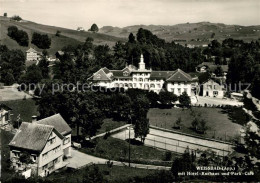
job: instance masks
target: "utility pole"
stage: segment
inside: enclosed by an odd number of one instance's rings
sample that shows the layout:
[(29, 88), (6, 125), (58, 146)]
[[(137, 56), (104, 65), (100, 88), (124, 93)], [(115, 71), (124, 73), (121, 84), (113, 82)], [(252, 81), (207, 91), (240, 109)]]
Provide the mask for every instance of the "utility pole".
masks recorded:
[(131, 112), (130, 110), (130, 115), (129, 115), (131, 123), (131, 125), (129, 127), (129, 168), (130, 166), (130, 129), (132, 125), (132, 119)]

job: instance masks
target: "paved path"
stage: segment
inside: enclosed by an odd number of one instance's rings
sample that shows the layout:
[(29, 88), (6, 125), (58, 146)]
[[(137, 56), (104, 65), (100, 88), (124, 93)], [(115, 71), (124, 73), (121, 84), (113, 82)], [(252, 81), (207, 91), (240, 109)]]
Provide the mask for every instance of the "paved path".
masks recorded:
[[(104, 159), (80, 152), (79, 151), (72, 148), (71, 153), (72, 157), (66, 160), (66, 161), (70, 162), (69, 163), (67, 167), (69, 167), (77, 169), (81, 168), (87, 165), (96, 164), (107, 164), (105, 163), (109, 160), (108, 159)], [(152, 165), (148, 165), (132, 163), (129, 165), (132, 167), (146, 169), (161, 169), (159, 170), (165, 169), (169, 170), (171, 167), (160, 166)], [(123, 162), (115, 161), (111, 160), (115, 166), (128, 166), (128, 162)]]
[(226, 105), (241, 106), (243, 105), (243, 102), (240, 102), (236, 100), (227, 99), (223, 99), (215, 98), (207, 97), (197, 96), (198, 102), (196, 104), (204, 105), (205, 103), (207, 104), (214, 105), (212, 104), (217, 105)]
[[(214, 151), (219, 155), (221, 156), (225, 156), (230, 153), (229, 152), (233, 151), (232, 149), (232, 145), (225, 143), (214, 141), (203, 139), (185, 135), (175, 133), (171, 132), (166, 132), (161, 130), (150, 128), (150, 132), (147, 136), (145, 141), (145, 145), (154, 147), (162, 149), (168, 150), (179, 153), (184, 153), (185, 149), (188, 147), (192, 150), (206, 150), (210, 149)], [(125, 130), (120, 132), (113, 135), (112, 136), (112, 137), (124, 140), (129, 138), (129, 130)], [(134, 131), (132, 128), (130, 131), (130, 138), (134, 138)]]
[[(110, 132), (111, 133), (115, 133), (113, 132), (119, 131), (130, 126), (130, 124), (125, 124), (127, 125), (124, 125), (120, 127), (113, 129), (107, 132), (102, 133), (95, 136), (91, 137), (91, 141), (92, 140), (96, 138), (104, 136), (106, 133)], [(87, 136), (86, 139), (86, 140), (90, 140)]]

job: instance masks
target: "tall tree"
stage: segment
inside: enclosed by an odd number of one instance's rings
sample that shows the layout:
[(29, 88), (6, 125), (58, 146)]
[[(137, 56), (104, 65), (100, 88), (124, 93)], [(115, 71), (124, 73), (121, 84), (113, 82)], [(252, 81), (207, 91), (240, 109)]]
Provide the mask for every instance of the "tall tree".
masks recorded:
[(120, 42), (116, 42), (115, 46), (113, 47), (114, 53), (113, 58), (112, 69), (118, 69), (118, 70), (123, 68), (126, 64), (126, 56), (127, 58), (126, 53), (125, 45), (122, 42), (118, 41)]
[(145, 118), (146, 117), (142, 117), (138, 119), (135, 122), (134, 130), (135, 134), (135, 138), (136, 138), (140, 137), (141, 139), (141, 141), (143, 144), (147, 135), (148, 133), (149, 135), (149, 119)]
[(111, 67), (112, 55), (110, 53), (110, 49), (108, 45), (99, 45), (95, 47), (94, 51), (95, 61), (97, 66), (98, 64), (99, 68), (103, 67), (107, 67), (109, 68)]
[(27, 69), (26, 73), (22, 76), (21, 80), (22, 82), (28, 84), (26, 85), (32, 84), (36, 84), (40, 82), (43, 78), (41, 69), (35, 64), (32, 65), (27, 68)]
[(48, 79), (49, 77), (49, 61), (47, 60), (48, 52), (45, 50), (43, 50), (41, 60), (39, 62), (38, 66), (41, 70), (42, 76), (44, 79)]
[(260, 65), (258, 64), (259, 65), (255, 66), (253, 79), (252, 83), (252, 87), (251, 88), (253, 96), (258, 98), (259, 100), (260, 98)]
[(128, 38), (128, 42), (131, 43), (135, 43), (136, 42), (135, 37), (133, 34), (134, 33), (130, 33)]

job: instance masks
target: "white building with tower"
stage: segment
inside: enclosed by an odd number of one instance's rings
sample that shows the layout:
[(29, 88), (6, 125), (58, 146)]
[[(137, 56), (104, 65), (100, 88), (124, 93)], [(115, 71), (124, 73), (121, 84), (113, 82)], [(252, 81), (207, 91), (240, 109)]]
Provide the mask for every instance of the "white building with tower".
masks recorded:
[(88, 80), (90, 82), (94, 85), (99, 86), (111, 88), (118, 87), (127, 89), (129, 88), (133, 88), (151, 91), (158, 93), (163, 89), (164, 89), (177, 95), (178, 96), (185, 92), (190, 96), (192, 95), (192, 91), (195, 90), (198, 83), (198, 78), (192, 78), (191, 76), (180, 69), (176, 69), (175, 71), (154, 71), (151, 69), (146, 69), (144, 59), (142, 54), (141, 56), (138, 69), (132, 65), (127, 66), (121, 70), (110, 70), (105, 67), (100, 69), (91, 76)]

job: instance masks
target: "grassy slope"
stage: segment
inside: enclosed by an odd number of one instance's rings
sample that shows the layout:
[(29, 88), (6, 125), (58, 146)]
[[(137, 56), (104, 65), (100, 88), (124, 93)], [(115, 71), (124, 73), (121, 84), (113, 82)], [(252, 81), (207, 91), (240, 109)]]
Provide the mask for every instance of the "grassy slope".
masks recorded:
[(226, 136), (226, 140), (230, 139), (238, 134), (241, 126), (232, 122), (231, 116), (233, 115), (229, 115), (221, 109), (215, 108), (192, 108), (197, 114), (201, 112), (201, 119), (206, 120), (208, 128), (206, 135), (198, 134), (191, 129), (191, 124), (194, 117), (191, 116), (191, 113), (189, 109), (183, 110), (178, 108), (166, 109), (159, 109), (155, 108), (149, 110), (148, 115), (149, 120), (150, 118), (150, 124), (156, 126), (168, 129), (174, 130), (173, 125), (180, 116), (182, 120), (181, 124), (182, 128), (180, 131), (191, 134), (205, 136), (211, 138), (213, 137), (214, 133), (217, 139), (225, 140), (225, 134)]
[[(7, 36), (7, 29), (8, 27), (13, 25), (18, 27), (18, 29), (21, 29), (27, 32), (30, 40), (32, 36), (33, 32), (37, 32), (47, 34), (52, 39), (51, 48), (47, 50), (50, 54), (54, 54), (56, 51), (61, 50), (61, 48), (67, 45), (76, 45), (80, 43), (85, 41), (87, 37), (91, 37), (94, 38), (94, 43), (97, 44), (107, 44), (110, 46), (114, 45), (116, 41), (120, 41), (118, 40), (124, 41), (124, 39), (113, 36), (98, 33), (84, 32), (80, 32), (75, 30), (45, 25), (39, 24), (32, 22), (29, 21), (25, 22), (18, 22), (10, 21), (10, 19), (5, 17), (0, 16), (1, 38), (0, 44), (4, 44), (6, 45), (11, 49), (22, 49), (20, 50), (25, 51), (29, 48), (27, 47), (22, 47), (18, 45), (18, 43)], [(61, 30), (61, 37), (54, 36), (57, 30)], [(34, 45), (29, 45), (30, 48), (30, 46), (37, 49), (38, 51), (42, 51), (39, 49)]]
[(165, 39), (166, 41), (170, 41), (174, 40), (183, 39), (188, 41), (187, 43), (198, 45), (204, 44), (209, 41), (190, 41), (192, 39), (207, 39), (211, 38), (212, 33), (215, 32), (215, 38), (221, 41), (227, 38), (242, 39), (248, 41), (259, 39), (260, 31), (257, 32), (257, 30), (260, 30), (260, 25), (254, 26), (249, 26), (229, 25), (205, 22), (200, 22), (198, 23), (189, 23), (173, 25), (172, 26), (152, 25), (147, 26), (145, 25), (139, 25), (129, 26), (122, 28), (108, 26), (100, 28), (100, 32), (105, 34), (110, 35), (127, 38), (130, 32), (136, 34), (139, 28), (147, 29), (151, 31), (159, 37)]
[(1, 139), (0, 137), (1, 143), (1, 161), (1, 175), (0, 180), (5, 180), (10, 177), (12, 176), (13, 172), (9, 170), (9, 166), (10, 150), (8, 145), (12, 138), (13, 138), (14, 134), (10, 133), (12, 132), (6, 132), (8, 131), (1, 130)]
[[(127, 141), (122, 140), (111, 137), (109, 137), (105, 139), (101, 137), (94, 140), (97, 147), (93, 148), (87, 147), (81, 149), (82, 152), (107, 159), (110, 159), (120, 161), (124, 161), (128, 162), (128, 150), (129, 145)], [(166, 164), (162, 162), (165, 157), (165, 151), (160, 150), (149, 147), (143, 145), (133, 144), (132, 145), (133, 141), (132, 139), (130, 148), (131, 150), (131, 161), (137, 163), (151, 164), (160, 165), (164, 165)], [(176, 155), (172, 154), (172, 158), (176, 158)], [(165, 163), (169, 166), (171, 165), (169, 164)]]

